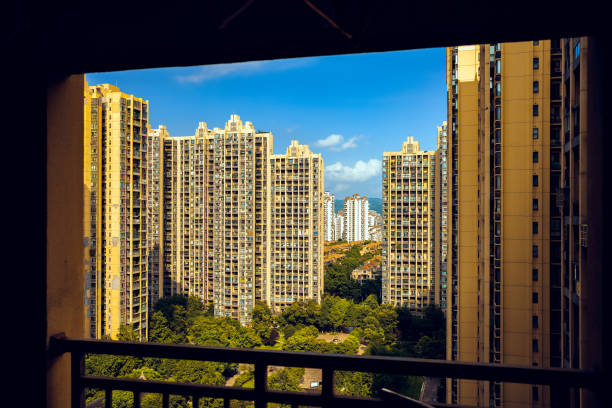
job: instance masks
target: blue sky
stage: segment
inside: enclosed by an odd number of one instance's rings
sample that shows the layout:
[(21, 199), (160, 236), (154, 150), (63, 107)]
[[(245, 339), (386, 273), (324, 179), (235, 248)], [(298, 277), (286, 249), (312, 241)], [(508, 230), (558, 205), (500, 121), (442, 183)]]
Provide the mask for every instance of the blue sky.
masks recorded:
[(295, 139), (310, 146), (311, 150), (322, 154), (325, 166), (325, 187), (339, 198), (355, 193), (381, 198), (381, 164), (383, 151), (398, 151), (407, 136), (414, 136), (425, 150), (436, 149), (436, 128), (446, 117), (445, 49), (433, 49), (323, 57), (250, 62), (238, 64), (223, 64), (200, 67), (185, 67), (86, 74), (89, 85), (104, 83), (116, 84), (122, 91), (150, 100), (150, 126), (166, 125), (172, 136), (193, 135), (199, 121), (207, 122), (209, 127), (223, 127), (231, 114), (238, 114), (243, 121), (251, 121), (257, 130), (273, 131), (275, 153), (284, 153), (291, 140)]

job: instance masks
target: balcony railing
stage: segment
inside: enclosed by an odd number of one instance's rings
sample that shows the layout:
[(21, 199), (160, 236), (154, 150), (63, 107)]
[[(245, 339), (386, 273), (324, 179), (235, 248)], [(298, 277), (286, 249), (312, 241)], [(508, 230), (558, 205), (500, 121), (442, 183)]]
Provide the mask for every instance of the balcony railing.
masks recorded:
[[(141, 393), (162, 394), (163, 408), (169, 407), (169, 395), (178, 395), (193, 398), (192, 407), (197, 408), (201, 397), (223, 399), (225, 407), (230, 407), (230, 400), (255, 401), (255, 407), (265, 407), (269, 401), (282, 404), (332, 407), (348, 406), (355, 407), (409, 407), (450, 406), (445, 404), (420, 402), (385, 389), (381, 390), (382, 399), (341, 396), (334, 393), (334, 371), (351, 371), (400, 375), (411, 375), (544, 385), (551, 386), (551, 393), (561, 406), (569, 404), (570, 388), (588, 389), (601, 394), (604, 386), (603, 375), (598, 372), (583, 370), (555, 368), (539, 368), (505, 365), (396, 357), (330, 354), (268, 350), (208, 347), (199, 346), (66, 338), (62, 333), (51, 337), (49, 347), (52, 355), (59, 356), (65, 353), (71, 353), (71, 394), (72, 408), (85, 407), (84, 390), (88, 388), (102, 389), (105, 393), (105, 407), (112, 407), (112, 390), (132, 391), (134, 395), (134, 407), (140, 408)], [(253, 364), (255, 368), (254, 379), (254, 388), (246, 388), (174, 382), (86, 376), (84, 368), (84, 358), (86, 354), (100, 354)], [(322, 370), (322, 388), (320, 393), (308, 392), (274, 391), (267, 388), (268, 366), (281, 366), (314, 368)]]

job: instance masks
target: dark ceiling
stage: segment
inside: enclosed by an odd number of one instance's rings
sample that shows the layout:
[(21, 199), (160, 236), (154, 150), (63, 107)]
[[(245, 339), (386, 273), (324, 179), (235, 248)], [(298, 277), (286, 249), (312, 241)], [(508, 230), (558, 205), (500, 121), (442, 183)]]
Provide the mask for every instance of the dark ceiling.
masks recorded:
[(474, 43), (524, 40), (597, 34), (599, 16), (595, 2), (583, 1), (568, 9), (559, 2), (547, 1), (421, 1), (372, 1), (294, 0), (274, 1), (254, 0), (207, 1), (167, 2), (163, 8), (152, 4), (93, 2), (75, 5), (52, 3), (41, 8), (27, 7), (27, 3), (20, 3), (11, 24), (4, 27), (14, 52), (43, 63), (48, 72), (75, 73), (172, 66), (198, 65), (241, 61), (421, 48)]

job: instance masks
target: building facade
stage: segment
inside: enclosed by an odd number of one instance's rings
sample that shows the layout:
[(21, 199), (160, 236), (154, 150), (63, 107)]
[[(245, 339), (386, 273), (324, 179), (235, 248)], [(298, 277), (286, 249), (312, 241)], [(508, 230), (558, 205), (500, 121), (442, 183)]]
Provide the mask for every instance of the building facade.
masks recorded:
[(325, 241), (330, 241), (337, 240), (335, 230), (335, 225), (334, 221), (335, 213), (335, 195), (326, 190), (324, 193), (324, 237)]
[(436, 269), (439, 273), (439, 285), (440, 299), (439, 304), (443, 311), (446, 312), (447, 300), (447, 289), (448, 279), (447, 275), (448, 243), (449, 234), (448, 205), (449, 188), (448, 183), (449, 178), (448, 171), (448, 146), (447, 121), (443, 121), (442, 126), (437, 126), (437, 147), (436, 154), (437, 172), (435, 189), (435, 193), (437, 200), (435, 215), (436, 222), (435, 247), (439, 249), (438, 253)]
[(344, 201), (344, 237), (348, 242), (368, 240), (369, 238), (369, 203), (367, 197), (354, 194), (354, 195), (346, 197)]
[(345, 229), (345, 222), (346, 224), (345, 217), (346, 219), (344, 210), (339, 210), (337, 214), (334, 217), (334, 233), (335, 231), (334, 239), (337, 240), (346, 240)]
[[(551, 248), (560, 248), (560, 253), (551, 253), (550, 280), (550, 348), (551, 366), (557, 367), (599, 370), (604, 359), (605, 341), (601, 325), (591, 323), (603, 319), (596, 305), (601, 305), (607, 288), (599, 286), (605, 269), (603, 242), (591, 237), (604, 235), (605, 223), (601, 222), (604, 210), (605, 195), (597, 187), (606, 173), (603, 161), (607, 151), (602, 146), (606, 127), (604, 121), (598, 122), (593, 118), (601, 117), (601, 105), (606, 96), (602, 86), (607, 70), (605, 65), (595, 63), (607, 50), (593, 37), (578, 37), (551, 41), (551, 193), (556, 192), (557, 203), (551, 204)], [(571, 390), (569, 405), (574, 407), (587, 406), (596, 406), (601, 403), (587, 390)]]
[[(552, 238), (560, 233), (552, 215), (551, 186), (558, 185), (558, 176), (551, 169), (557, 166), (551, 159), (552, 124), (556, 122), (559, 109), (551, 100), (551, 41), (527, 42), (452, 47), (447, 49), (448, 124), (450, 136), (448, 156), (452, 163), (450, 178), (451, 248), (449, 259), (450, 283), (447, 287), (447, 358), (454, 360), (546, 367), (550, 365), (550, 291), (551, 261), (558, 261), (559, 247)], [(506, 383), (450, 380), (447, 389), (449, 403), (465, 405), (521, 406), (550, 406), (550, 395), (546, 387)]]
[(269, 276), (271, 288), (268, 302), (274, 312), (281, 312), (294, 302), (312, 299), (320, 302), (323, 293), (324, 227), (323, 161), (321, 155), (312, 153), (306, 145), (301, 145), (294, 139), (284, 155), (273, 155), (270, 160), (271, 166), (271, 184), (273, 208), (272, 225), (272, 242), (271, 246), (272, 262)]
[(232, 115), (224, 128), (210, 128), (202, 121), (193, 136), (171, 137), (166, 130), (162, 141), (163, 173), (163, 211), (162, 215), (163, 251), (162, 294), (167, 297), (176, 294), (196, 296), (213, 306), (215, 316), (234, 318), (247, 324), (255, 301), (263, 301), (276, 311), (295, 301), (309, 299), (320, 301), (323, 288), (323, 250), (324, 234), (323, 163), (320, 155), (311, 153), (307, 146), (293, 142), (284, 155), (273, 155), (272, 134), (268, 132), (257, 132), (251, 122), (241, 122), (239, 115)]
[(84, 263), (86, 282), (85, 299), (87, 307), (86, 322), (91, 337), (100, 338), (104, 336), (117, 337), (120, 325), (131, 325), (141, 339), (147, 338), (147, 325), (149, 294), (147, 227), (147, 167), (148, 101), (122, 92), (118, 87), (106, 84), (88, 87), (86, 82), (85, 87), (84, 182), (86, 189), (84, 216), (84, 240), (86, 248)]
[(383, 302), (399, 306), (406, 306), (415, 311), (421, 311), (430, 304), (439, 304), (439, 291), (436, 252), (436, 224), (435, 220), (436, 202), (435, 190), (436, 176), (436, 153), (432, 151), (421, 151), (419, 143), (409, 136), (399, 152), (384, 152), (382, 172), (383, 196), (382, 263), (382, 294)]

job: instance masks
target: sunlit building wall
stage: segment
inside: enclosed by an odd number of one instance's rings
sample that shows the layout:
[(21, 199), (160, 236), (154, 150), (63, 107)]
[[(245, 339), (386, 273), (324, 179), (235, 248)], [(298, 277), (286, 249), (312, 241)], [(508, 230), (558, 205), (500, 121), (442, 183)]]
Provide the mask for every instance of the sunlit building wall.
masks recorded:
[(325, 241), (331, 241), (336, 239), (334, 218), (335, 212), (335, 195), (326, 190), (324, 193), (324, 237)]
[(382, 265), (382, 294), (383, 302), (399, 306), (405, 306), (418, 313), (429, 305), (439, 303), (439, 297), (436, 254), (435, 192), (436, 174), (436, 151), (421, 151), (419, 143), (409, 136), (399, 152), (384, 152), (382, 172), (383, 194)]
[[(448, 267), (450, 277), (447, 289), (447, 357), (452, 360), (546, 367), (550, 365), (550, 284), (551, 260), (559, 256), (559, 247), (551, 237), (551, 184), (557, 183), (551, 169), (551, 124), (556, 121), (555, 107), (551, 103), (551, 41), (526, 42), (452, 47), (447, 50), (448, 123), (450, 140), (448, 156), (452, 164), (450, 178), (451, 248)], [(505, 383), (452, 380), (447, 384), (448, 402), (463, 405), (524, 406), (546, 406), (551, 403), (547, 387)]]
[(86, 82), (85, 87), (84, 182), (86, 191), (84, 217), (84, 241), (86, 246), (84, 264), (86, 280), (85, 294), (87, 326), (91, 337), (98, 338), (106, 335), (116, 339), (121, 325), (130, 325), (142, 339), (147, 337), (148, 295), (147, 198), (147, 165), (148, 101), (120, 91), (118, 87), (107, 84), (88, 87)]
[(369, 216), (369, 203), (367, 197), (354, 194), (354, 195), (346, 197), (344, 201), (344, 235), (348, 242), (361, 241), (369, 239)]
[(287, 149), (286, 154), (271, 156), (272, 224), (272, 257), (270, 275), (271, 293), (268, 301), (273, 311), (280, 312), (294, 302), (313, 299), (320, 303), (323, 291), (324, 204), (334, 200), (324, 201), (323, 161), (321, 155), (312, 153), (306, 145), (301, 145), (294, 140)]

